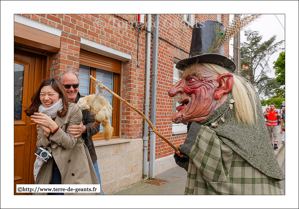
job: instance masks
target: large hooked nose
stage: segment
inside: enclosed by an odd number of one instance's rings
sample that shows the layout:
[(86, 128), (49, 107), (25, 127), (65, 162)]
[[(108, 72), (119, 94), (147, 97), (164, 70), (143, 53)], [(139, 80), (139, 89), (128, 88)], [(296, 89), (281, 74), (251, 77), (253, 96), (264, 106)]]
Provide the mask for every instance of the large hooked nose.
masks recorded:
[(177, 93), (182, 93), (180, 94), (184, 93), (184, 87), (183, 89), (184, 80), (182, 79), (176, 83), (169, 91), (168, 94), (170, 97), (174, 97)]

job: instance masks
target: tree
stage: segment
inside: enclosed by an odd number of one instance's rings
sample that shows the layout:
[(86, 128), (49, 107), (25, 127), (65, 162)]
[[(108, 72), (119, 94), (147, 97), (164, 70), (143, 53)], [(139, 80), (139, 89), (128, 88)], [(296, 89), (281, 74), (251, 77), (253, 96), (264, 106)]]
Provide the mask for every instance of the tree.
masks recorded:
[(241, 76), (246, 78), (255, 86), (258, 91), (260, 95), (264, 95), (266, 97), (270, 97), (275, 94), (275, 90), (280, 87), (280, 83), (275, 79), (268, 77), (266, 73), (272, 70), (269, 66), (268, 62), (271, 55), (280, 49), (279, 47), (283, 42), (283, 40), (275, 43), (276, 37), (275, 35), (268, 40), (261, 43), (262, 37), (257, 31), (246, 30), (245, 33), (246, 38), (246, 42), (241, 43), (241, 49), (240, 47), (241, 55), (241, 66), (245, 68), (241, 72)]
[(281, 105), (284, 100), (285, 102), (285, 99), (280, 97), (276, 97), (278, 98), (271, 98), (267, 100), (262, 100), (261, 103), (262, 106), (270, 106), (271, 103), (274, 103), (276, 108), (280, 108)]
[(277, 88), (276, 96), (281, 97), (285, 97), (285, 53), (284, 51), (280, 53), (279, 56), (277, 60), (273, 62), (274, 66), (273, 68), (275, 69), (276, 81), (280, 83), (281, 85), (281, 86), (278, 90)]

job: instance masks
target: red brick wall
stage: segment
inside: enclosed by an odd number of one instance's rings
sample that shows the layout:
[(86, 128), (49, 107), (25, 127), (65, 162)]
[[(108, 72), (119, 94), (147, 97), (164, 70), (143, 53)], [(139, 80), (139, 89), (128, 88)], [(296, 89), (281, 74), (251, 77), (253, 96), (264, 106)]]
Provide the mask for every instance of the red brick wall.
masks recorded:
[[(122, 17), (130, 22), (135, 22), (137, 19), (137, 15), (119, 15), (119, 18), (115, 15), (83, 14), (39, 14), (41, 15), (24, 14), (24, 16), (59, 29), (62, 31), (61, 40), (61, 48), (59, 52), (52, 56), (51, 65), (51, 76), (56, 77), (65, 69), (69, 67), (73, 67), (79, 71), (80, 47), (80, 43), (81, 37), (88, 39), (112, 48), (132, 55), (132, 60), (123, 63), (122, 80), (122, 89), (121, 96), (141, 111), (143, 111), (144, 83), (145, 49), (145, 32), (141, 32), (139, 35), (139, 58), (140, 64), (139, 68), (136, 66), (137, 62), (137, 32), (134, 28), (133, 25), (122, 19), (120, 17)], [(121, 137), (126, 138), (142, 138), (142, 119), (138, 114), (126, 105), (122, 103), (121, 132)]]
[[(229, 25), (229, 14), (225, 14), (227, 15), (221, 15), (221, 21), (225, 26), (226, 27), (230, 26)], [(224, 55), (228, 57), (229, 57), (229, 44), (228, 41), (225, 45), (224, 43)]]
[[(144, 111), (146, 50), (146, 32), (142, 30), (139, 34), (139, 51), (138, 55), (140, 66), (137, 68), (137, 40), (138, 32), (133, 26), (133, 22), (137, 21), (137, 15), (83, 14), (21, 14), (26, 17), (58, 29), (62, 30), (61, 41), (61, 48), (59, 52), (52, 56), (51, 65), (51, 76), (57, 76), (63, 70), (69, 67), (74, 67), (79, 70), (80, 48), (80, 43), (81, 37), (104, 45), (131, 55), (133, 59), (123, 63), (121, 91), (121, 96), (138, 109), (143, 112)], [(172, 134), (172, 124), (171, 120), (172, 112), (172, 100), (167, 93), (173, 84), (173, 76), (174, 58), (181, 59), (187, 58), (190, 47), (190, 43), (192, 32), (192, 28), (182, 20), (182, 15), (170, 15), (160, 14), (159, 19), (159, 38), (158, 63), (157, 100), (156, 127), (159, 132), (177, 146), (183, 142), (187, 134), (175, 135)], [(121, 137), (131, 139), (143, 137), (143, 127), (144, 121), (138, 114), (126, 105), (122, 103), (120, 127), (121, 125)], [(156, 137), (156, 158), (160, 158), (173, 154), (173, 149), (168, 146), (162, 139)], [(217, 15), (209, 14), (203, 15), (195, 15), (195, 22), (206, 20), (217, 20)], [(228, 15), (222, 15), (222, 21), (227, 27), (228, 21)], [(228, 42), (224, 49), (225, 55), (228, 56)], [(152, 24), (154, 21), (154, 15), (152, 15)], [(155, 30), (152, 25), (152, 32)], [(152, 55), (150, 60), (152, 63)]]
[[(159, 15), (159, 36), (177, 46), (176, 47), (168, 43), (163, 40), (159, 39), (158, 60), (158, 69), (157, 94), (156, 125), (157, 131), (165, 137), (176, 146), (180, 145), (184, 140), (187, 134), (176, 135), (172, 134), (172, 124), (171, 120), (173, 99), (168, 96), (168, 90), (173, 86), (173, 77), (174, 57), (181, 60), (190, 56), (185, 51), (189, 52), (191, 42), (192, 30), (190, 26), (182, 21), (182, 15)], [(160, 138), (156, 136), (156, 159), (163, 157), (168, 156), (173, 154), (173, 149)], [(217, 20), (217, 15), (195, 15), (195, 22), (207, 20)], [(228, 15), (222, 15), (222, 19), (227, 20), (224, 24), (226, 27), (228, 23)], [(228, 42), (224, 48), (224, 55), (228, 56)], [(152, 16), (152, 23), (154, 20)]]

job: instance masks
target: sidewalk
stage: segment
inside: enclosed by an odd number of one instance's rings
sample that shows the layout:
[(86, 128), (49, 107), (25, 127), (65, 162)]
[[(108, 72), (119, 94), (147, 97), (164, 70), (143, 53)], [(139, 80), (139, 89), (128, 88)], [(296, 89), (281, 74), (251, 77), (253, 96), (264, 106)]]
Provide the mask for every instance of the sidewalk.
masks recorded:
[[(177, 167), (171, 169), (154, 177), (155, 179), (168, 181), (163, 183), (159, 186), (147, 183), (146, 182), (150, 180), (141, 181), (126, 188), (120, 191), (114, 193), (111, 195), (183, 195), (184, 193), (187, 175), (187, 172), (181, 167), (177, 166)], [(282, 169), (283, 173), (285, 173), (284, 167), (285, 157), (285, 146), (281, 142), (282, 134), (278, 133), (278, 149), (274, 151), (277, 160), (279, 165)], [(285, 182), (284, 180), (280, 182), (285, 194)], [(278, 127), (280, 131), (280, 126), (278, 126)]]
[[(279, 165), (283, 173), (285, 174), (285, 144), (282, 144), (281, 141), (281, 137), (279, 143), (278, 148), (279, 149), (274, 151), (274, 152)], [(282, 181), (280, 181), (281, 186), (284, 192), (285, 195), (285, 180)], [(283, 134), (278, 134), (281, 135)]]
[(171, 169), (167, 171), (156, 176), (155, 175), (155, 179), (160, 179), (168, 181), (159, 186), (150, 184), (148, 183), (144, 183), (148, 180), (142, 181), (141, 181), (126, 188), (125, 189), (118, 192), (111, 194), (114, 195), (183, 195), (184, 193), (187, 175), (187, 172), (182, 168), (178, 166), (176, 167)]

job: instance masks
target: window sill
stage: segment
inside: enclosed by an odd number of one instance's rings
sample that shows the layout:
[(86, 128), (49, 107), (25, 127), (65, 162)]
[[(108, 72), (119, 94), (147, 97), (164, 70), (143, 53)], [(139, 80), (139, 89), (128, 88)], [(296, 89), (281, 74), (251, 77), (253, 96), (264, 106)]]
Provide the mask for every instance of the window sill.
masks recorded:
[(187, 134), (187, 131), (175, 131), (171, 133), (173, 134), (171, 135), (178, 135), (183, 134)]
[(101, 140), (93, 141), (95, 147), (98, 147), (112, 145), (117, 144), (128, 143), (133, 140), (129, 139), (116, 138), (116, 139), (105, 140)]
[(187, 125), (185, 125), (181, 123), (179, 124), (172, 124), (172, 135), (186, 134), (187, 132)]

